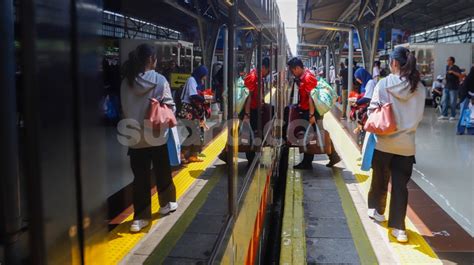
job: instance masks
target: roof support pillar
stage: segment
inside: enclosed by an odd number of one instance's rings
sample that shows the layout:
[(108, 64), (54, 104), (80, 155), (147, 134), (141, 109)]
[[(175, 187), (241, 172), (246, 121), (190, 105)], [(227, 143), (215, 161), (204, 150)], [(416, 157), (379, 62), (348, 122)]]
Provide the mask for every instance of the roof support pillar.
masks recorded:
[(329, 76), (330, 78), (329, 72), (330, 66), (329, 68), (330, 60), (330, 55), (329, 48), (327, 45), (326, 50), (326, 61), (325, 65), (326, 71), (325, 70), (326, 75), (326, 79), (328, 83), (330, 83)]
[[(354, 54), (353, 33), (353, 26), (349, 27), (335, 26), (319, 23), (307, 23), (303, 21), (303, 15), (304, 14), (300, 13), (299, 18), (299, 27), (331, 31), (341, 31), (348, 32), (349, 38), (348, 42), (349, 42), (349, 50), (348, 81), (348, 93), (352, 92), (353, 84), (353, 58)], [(311, 46), (311, 44), (303, 43), (300, 45)], [(329, 48), (325, 44), (324, 47)], [(318, 45), (320, 47), (324, 45)], [(347, 111), (347, 109), (343, 111)]]
[(384, 0), (379, 0), (377, 9), (376, 18), (374, 26), (374, 30), (370, 54), (370, 60), (367, 65), (368, 65), (369, 70), (373, 75), (373, 67), (377, 51), (380, 27), (381, 18), (380, 15), (385, 2)]
[(374, 23), (374, 33), (372, 41), (370, 57), (370, 62), (367, 64), (371, 73), (373, 68), (373, 64), (375, 60), (377, 50), (379, 33), (380, 23), (382, 20), (388, 17), (399, 10), (412, 2), (412, 0), (404, 0), (403, 2), (399, 3), (394, 7), (383, 14), (381, 14), (385, 1), (383, 0), (379, 0), (378, 5), (377, 11), (376, 18), (373, 23)]
[[(349, 96), (353, 88), (353, 73), (354, 75), (353, 66), (353, 57), (354, 53), (353, 36), (353, 32), (351, 29), (349, 32), (349, 42), (348, 67), (348, 94)], [(342, 111), (348, 112), (348, 109), (344, 110)], [(349, 104), (347, 107), (349, 108)]]

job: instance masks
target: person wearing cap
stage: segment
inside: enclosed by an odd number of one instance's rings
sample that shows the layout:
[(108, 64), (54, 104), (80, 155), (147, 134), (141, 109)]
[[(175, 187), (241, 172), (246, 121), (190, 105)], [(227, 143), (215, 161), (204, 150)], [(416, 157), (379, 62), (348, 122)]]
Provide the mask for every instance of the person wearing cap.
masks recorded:
[(405, 219), (407, 210), (408, 196), (407, 185), (411, 177), (416, 153), (415, 137), (417, 128), (423, 117), (426, 95), (426, 91), (421, 82), (420, 74), (416, 67), (416, 58), (409, 50), (403, 47), (398, 47), (390, 54), (390, 66), (392, 74), (379, 81), (375, 88), (374, 92), (368, 111), (369, 116), (382, 105), (390, 102), (397, 127), (396, 131), (386, 135), (376, 135), (376, 143), (372, 161), (373, 173), (368, 198), (368, 216), (378, 222), (385, 222), (384, 214), (386, 207), (388, 184), (391, 179), (391, 195), (388, 225), (391, 230), (391, 234), (399, 242), (408, 242), (408, 237), (405, 229)]
[[(323, 123), (323, 116), (317, 113), (314, 103), (309, 93), (317, 86), (317, 78), (309, 70), (305, 68), (303, 63), (300, 58), (294, 57), (287, 64), (291, 73), (295, 76), (295, 81), (298, 85), (298, 94), (299, 98), (298, 102), (298, 110), (301, 119), (308, 120), (310, 124), (314, 126), (317, 125), (322, 130), (324, 130)], [(314, 155), (308, 154), (304, 154), (304, 158), (300, 164), (294, 166), (295, 169), (311, 169)], [(331, 139), (331, 148), (332, 152), (328, 154), (329, 158), (329, 163), (325, 166), (332, 167), (342, 160), (337, 153)]]

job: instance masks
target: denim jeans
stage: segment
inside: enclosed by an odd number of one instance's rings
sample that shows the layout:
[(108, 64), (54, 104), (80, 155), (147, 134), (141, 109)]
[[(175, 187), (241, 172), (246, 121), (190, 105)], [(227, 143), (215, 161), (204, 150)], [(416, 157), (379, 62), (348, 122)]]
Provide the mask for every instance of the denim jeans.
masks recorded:
[(458, 92), (457, 90), (443, 89), (443, 93), (441, 101), (442, 111), (442, 115), (444, 116), (448, 116), (448, 108), (452, 109), (451, 110), (451, 117), (455, 117), (456, 115), (456, 108), (458, 96)]

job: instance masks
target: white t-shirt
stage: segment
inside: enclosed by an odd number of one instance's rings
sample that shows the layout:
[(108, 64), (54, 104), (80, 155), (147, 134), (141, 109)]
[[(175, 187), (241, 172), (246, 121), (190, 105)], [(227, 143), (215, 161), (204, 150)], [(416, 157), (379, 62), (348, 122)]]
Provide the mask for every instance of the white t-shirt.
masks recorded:
[(373, 67), (373, 78), (375, 79), (379, 77), (380, 75), (380, 71), (378, 67)]
[(441, 90), (443, 89), (443, 83), (438, 81), (439, 80), (435, 80), (432, 85), (432, 90), (436, 89)]
[(330, 69), (329, 75), (330, 83), (335, 83), (336, 81), (336, 76), (335, 69)]
[(197, 89), (198, 85), (194, 77), (190, 76), (192, 77), (189, 77), (185, 85), (182, 93), (184, 93), (184, 95), (182, 95), (182, 102), (186, 103), (191, 104), (191, 96), (199, 94), (197, 93)]
[(368, 98), (371, 99), (373, 95), (375, 86), (376, 86), (376, 82), (372, 79), (368, 81), (366, 85), (365, 90), (364, 98)]

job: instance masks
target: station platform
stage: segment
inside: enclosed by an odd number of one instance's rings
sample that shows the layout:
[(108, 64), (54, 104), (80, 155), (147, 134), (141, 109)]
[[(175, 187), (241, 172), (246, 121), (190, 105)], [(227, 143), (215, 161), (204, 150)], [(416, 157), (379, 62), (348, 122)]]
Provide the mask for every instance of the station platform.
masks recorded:
[[(107, 256), (106, 264), (185, 264), (208, 263), (213, 249), (228, 217), (227, 193), (228, 185), (226, 166), (224, 162), (217, 158), (225, 147), (227, 139), (227, 129), (222, 121), (221, 115), (214, 114), (206, 123), (210, 129), (204, 133), (204, 148), (200, 155), (203, 162), (186, 164), (173, 169), (172, 174), (176, 188), (179, 207), (176, 212), (166, 216), (158, 215), (159, 207), (156, 187), (151, 189), (152, 203), (152, 224), (138, 233), (129, 233), (129, 227), (133, 219), (133, 206), (128, 204), (126, 208), (109, 209), (109, 216), (115, 216), (109, 222), (109, 231), (107, 241)], [(115, 149), (112, 164), (122, 166), (109, 169), (117, 173), (117, 176), (128, 176), (120, 178), (121, 182), (117, 184), (115, 179), (109, 179), (112, 199), (110, 205), (123, 205), (123, 201), (131, 202), (131, 198), (122, 198), (131, 196), (131, 183), (120, 192), (118, 187), (133, 180), (133, 175), (127, 166), (128, 160), (126, 148)], [(239, 153), (237, 191), (240, 191), (244, 183), (244, 179), (248, 173), (249, 165), (244, 153)], [(265, 102), (270, 103), (271, 98), (275, 96), (276, 89), (272, 88), (264, 97)], [(178, 132), (182, 141), (188, 133), (185, 128), (178, 127)], [(115, 198), (114, 194), (121, 194)]]
[[(330, 133), (335, 145), (343, 160), (332, 169), (326, 168), (327, 156), (315, 156), (312, 171), (293, 170), (292, 165), (299, 162), (300, 156), (296, 150), (290, 150), (281, 241), (280, 264), (469, 264), (473, 263), (474, 241), (469, 234), (432, 195), (423, 185), (428, 179), (427, 172), (437, 173), (432, 179), (434, 187), (443, 183), (440, 175), (453, 170), (449, 168), (440, 168), (431, 172), (425, 166), (436, 166), (422, 159), (436, 148), (449, 148), (430, 144), (428, 137), (451, 137), (454, 149), (462, 149), (458, 157), (450, 156), (461, 159), (464, 144), (471, 144), (469, 136), (455, 136), (454, 123), (438, 122), (434, 111), (427, 109), (424, 120), (420, 126), (419, 141), (417, 165), (409, 185), (410, 192), (407, 218), (408, 244), (397, 243), (390, 235), (385, 223), (378, 225), (367, 217), (367, 196), (371, 175), (359, 170), (360, 147), (357, 143), (357, 138), (352, 132), (353, 123), (339, 120), (340, 111), (335, 110), (325, 116), (324, 125)], [(177, 212), (167, 216), (158, 215), (157, 191), (153, 190), (153, 224), (142, 232), (133, 234), (128, 231), (133, 215), (133, 208), (129, 207), (110, 223), (107, 254), (109, 264), (207, 264), (223, 231), (228, 212), (226, 194), (227, 188), (226, 165), (216, 158), (225, 146), (227, 129), (223, 129), (217, 138), (206, 140), (207, 144), (203, 152), (204, 162), (191, 164), (173, 172), (180, 206)], [(241, 188), (248, 166), (244, 154), (239, 154), (238, 173), (238, 183)], [(445, 199), (454, 194), (438, 192)], [(465, 186), (460, 192), (472, 196)]]
[[(313, 162), (313, 170), (293, 170), (291, 165), (299, 162), (300, 156), (296, 150), (290, 152), (284, 220), (287, 225), (282, 232), (282, 254), (280, 258), (281, 264), (299, 264), (303, 262), (310, 264), (448, 264), (474, 264), (474, 240), (462, 224), (455, 219), (452, 209), (472, 208), (472, 176), (465, 176), (467, 172), (474, 172), (472, 168), (472, 160), (466, 160), (473, 154), (464, 154), (463, 150), (472, 150), (473, 137), (455, 135), (455, 122), (438, 122), (434, 110), (427, 107), (424, 118), (417, 135), (418, 157), (413, 176), (409, 184), (409, 202), (406, 222), (409, 242), (404, 244), (397, 243), (390, 234), (385, 222), (380, 225), (369, 219), (367, 215), (367, 196), (372, 174), (360, 170), (360, 147), (353, 132), (354, 124), (349, 121), (340, 121), (340, 110), (336, 109), (325, 115), (324, 126), (330, 133), (336, 148), (344, 160), (331, 170), (324, 166), (327, 161), (327, 156), (316, 156)], [(435, 163), (437, 161), (446, 161), (446, 165)], [(463, 182), (465, 187), (453, 188)], [(434, 158), (431, 152), (438, 151)], [(456, 192), (460, 198), (455, 198)], [(462, 204), (456, 205), (456, 200)], [(289, 219), (292, 223), (288, 227)], [(440, 200), (435, 197), (445, 198)]]
[[(177, 211), (171, 215), (163, 216), (158, 214), (159, 209), (158, 198), (155, 187), (152, 191), (152, 223), (146, 228), (138, 233), (130, 233), (129, 228), (130, 224), (133, 219), (133, 207), (130, 206), (109, 223), (114, 227), (108, 234), (107, 260), (107, 264), (142, 264), (153, 250), (156, 245), (173, 227), (177, 223), (177, 218), (173, 219), (173, 215), (181, 215), (184, 209), (191, 204), (192, 200), (185, 200), (184, 196), (188, 194), (192, 187), (203, 187), (209, 180), (209, 176), (203, 173), (214, 164), (217, 157), (223, 149), (225, 145), (227, 137), (227, 131), (225, 128), (218, 136), (207, 144), (202, 152), (203, 162), (189, 164), (173, 172), (173, 180), (175, 184), (177, 193), (177, 199), (180, 205)], [(147, 238), (156, 238), (152, 241), (147, 241)], [(156, 229), (160, 229), (159, 233)]]

